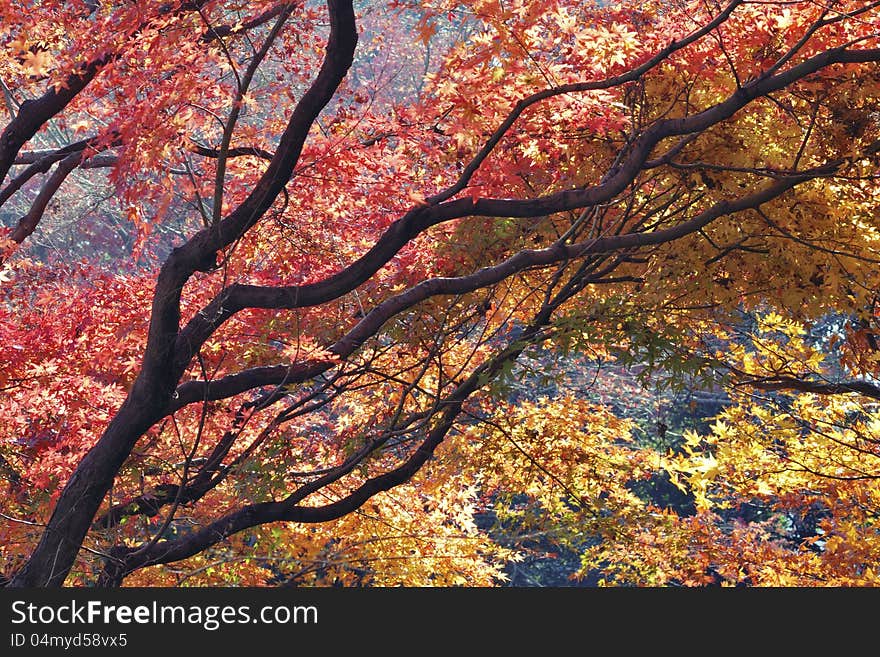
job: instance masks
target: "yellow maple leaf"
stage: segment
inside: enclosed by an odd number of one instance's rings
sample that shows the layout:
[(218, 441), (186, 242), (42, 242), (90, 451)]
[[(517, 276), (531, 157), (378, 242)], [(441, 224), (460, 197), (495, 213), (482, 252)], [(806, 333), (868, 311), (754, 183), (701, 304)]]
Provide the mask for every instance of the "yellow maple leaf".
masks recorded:
[(25, 37), (20, 36), (14, 40), (10, 41), (7, 45), (8, 48), (17, 54), (25, 53), (28, 49), (28, 43)]
[(29, 51), (24, 56), (22, 64), (27, 74), (32, 76), (41, 77), (49, 73), (54, 60), (48, 51), (42, 50), (35, 52)]
[(794, 21), (794, 17), (790, 9), (784, 9), (781, 14), (775, 17), (775, 26), (780, 30), (785, 30), (789, 28)]

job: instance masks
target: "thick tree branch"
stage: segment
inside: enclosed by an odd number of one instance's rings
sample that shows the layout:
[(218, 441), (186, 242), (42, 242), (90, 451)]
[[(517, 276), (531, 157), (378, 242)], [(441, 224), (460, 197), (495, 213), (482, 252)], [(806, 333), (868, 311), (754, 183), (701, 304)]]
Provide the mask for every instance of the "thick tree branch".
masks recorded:
[[(605, 249), (593, 250), (601, 240), (590, 240), (585, 242), (567, 245), (561, 243), (547, 249), (522, 251), (501, 263), (461, 277), (428, 279), (379, 304), (354, 327), (327, 350), (343, 360), (354, 353), (366, 340), (377, 334), (383, 325), (393, 317), (429, 298), (444, 295), (461, 295), (496, 284), (526, 269), (573, 261), (595, 253), (606, 253)], [(257, 388), (268, 386), (282, 387), (311, 379), (330, 370), (339, 361), (327, 360), (312, 360), (293, 364), (253, 368), (212, 381), (190, 381), (180, 385), (168, 413), (175, 411), (187, 404), (230, 397)], [(175, 484), (162, 484), (152, 492), (119, 505), (103, 516), (100, 523), (109, 527), (125, 515), (140, 514), (154, 515), (164, 506), (180, 498), (187, 504), (200, 499), (208, 489), (208, 480), (203, 477), (183, 489)], [(738, 205), (719, 203), (688, 221), (672, 229), (650, 233), (654, 240), (673, 240), (694, 232), (723, 215), (752, 209), (782, 194), (795, 185), (795, 181), (780, 181), (740, 201)], [(595, 275), (577, 277), (564, 291), (564, 298), (569, 298), (590, 282), (599, 281), (619, 264), (618, 260), (597, 271)], [(616, 239), (630, 236), (621, 234)]]
[(82, 151), (89, 147), (94, 148), (97, 142), (97, 138), (90, 138), (75, 142), (61, 148), (29, 151), (17, 155), (14, 162), (17, 165), (32, 164), (44, 162), (54, 163), (74, 152)]
[(13, 578), (10, 586), (58, 586), (63, 583), (94, 517), (116, 474), (140, 436), (165, 412), (183, 370), (172, 359), (180, 312), (180, 297), (183, 286), (195, 271), (211, 268), (215, 252), (239, 238), (272, 204), (290, 178), (312, 124), (338, 88), (351, 65), (357, 40), (357, 32), (351, 0), (328, 0), (331, 27), (324, 62), (315, 80), (297, 104), (272, 161), (249, 197), (225, 219), (198, 234), (186, 244), (172, 252), (161, 269), (157, 281), (146, 348), (141, 369), (125, 401), (97, 443), (82, 460), (60, 495), (45, 531), (27, 564)]
[(289, 11), (295, 8), (298, 3), (282, 3), (270, 9), (269, 9), (252, 19), (239, 25), (227, 25), (214, 27), (209, 30), (202, 36), (202, 40), (207, 43), (231, 35), (249, 31), (261, 26), (272, 20), (285, 11)]
[[(226, 158), (232, 158), (246, 156), (254, 156), (271, 161), (274, 156), (274, 154), (266, 150), (255, 147), (236, 147), (226, 149)], [(196, 154), (211, 158), (219, 158), (221, 151), (218, 149), (214, 149), (199, 145), (194, 145), (192, 149)]]
[(745, 385), (767, 391), (793, 390), (823, 395), (832, 395), (856, 393), (861, 395), (880, 400), (880, 386), (863, 380), (849, 380), (837, 382), (824, 382), (798, 379), (793, 377), (774, 377), (765, 379), (744, 380), (736, 385)]
[(267, 366), (252, 368), (211, 381), (188, 381), (178, 386), (165, 414), (171, 414), (187, 405), (204, 401), (213, 401), (228, 398), (249, 390), (270, 385), (279, 387), (302, 382), (320, 375), (336, 364), (334, 361), (322, 360), (310, 360), (288, 365)]
[[(61, 159), (55, 155), (59, 152), (57, 151), (30, 151), (20, 154), (16, 159), (15, 164), (37, 164), (52, 163)], [(103, 154), (91, 157), (80, 164), (80, 168), (84, 169), (114, 167), (118, 160), (118, 156), (110, 154)], [(51, 157), (40, 157), (41, 153), (51, 154)], [(44, 173), (48, 168), (39, 172)]]

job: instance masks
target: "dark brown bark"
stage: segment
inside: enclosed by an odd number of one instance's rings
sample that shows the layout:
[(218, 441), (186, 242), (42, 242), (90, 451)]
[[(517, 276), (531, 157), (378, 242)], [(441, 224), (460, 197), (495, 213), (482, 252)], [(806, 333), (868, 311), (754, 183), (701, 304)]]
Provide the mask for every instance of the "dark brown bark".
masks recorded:
[(82, 151), (67, 156), (59, 163), (55, 171), (43, 185), (35, 200), (26, 214), (20, 218), (10, 237), (14, 242), (21, 244), (35, 230), (52, 198), (71, 172), (79, 165), (82, 158)]
[[(245, 156), (255, 156), (263, 159), (270, 160), (275, 156), (271, 152), (255, 147), (236, 147), (225, 150), (225, 157), (230, 158)], [(194, 145), (192, 150), (196, 154), (211, 158), (217, 158), (221, 156), (221, 150), (210, 148), (198, 145)]]
[[(17, 155), (14, 164), (18, 165), (25, 164), (30, 165), (10, 181), (0, 192), (0, 207), (4, 204), (32, 178), (37, 175), (49, 171), (55, 163), (68, 158), (75, 153), (81, 154), (80, 163), (85, 157), (85, 153), (91, 151), (88, 162), (93, 162), (96, 158), (91, 156), (98, 151), (99, 139), (91, 138), (73, 143), (60, 149), (43, 151), (31, 151)], [(101, 147), (106, 148), (118, 145), (118, 141), (112, 140)], [(109, 166), (105, 160), (96, 164), (95, 166)], [(82, 168), (88, 168), (91, 164), (87, 164)]]
[(265, 24), (278, 16), (284, 11), (293, 8), (298, 3), (282, 3), (277, 6), (265, 11), (253, 19), (239, 26), (226, 25), (210, 28), (202, 37), (203, 42), (210, 42), (219, 39), (244, 31), (248, 31)]

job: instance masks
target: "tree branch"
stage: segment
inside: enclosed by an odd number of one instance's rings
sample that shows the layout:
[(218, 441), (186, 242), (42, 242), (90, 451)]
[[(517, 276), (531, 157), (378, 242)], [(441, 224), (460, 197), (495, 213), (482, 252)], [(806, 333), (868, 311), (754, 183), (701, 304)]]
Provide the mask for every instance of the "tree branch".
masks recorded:
[(99, 582), (100, 586), (118, 586), (127, 574), (143, 567), (177, 561), (191, 556), (245, 529), (276, 521), (311, 523), (327, 522), (353, 512), (378, 493), (389, 490), (406, 482), (425, 464), (450, 431), (468, 398), (497, 376), (506, 364), (516, 360), (527, 346), (542, 339), (542, 329), (558, 304), (543, 307), (517, 340), (498, 353), (494, 358), (477, 368), (444, 399), (441, 405), (442, 411), (438, 420), (415, 450), (396, 468), (369, 479), (340, 500), (320, 507), (299, 506), (304, 499), (353, 471), (362, 459), (351, 458), (312, 481), (305, 484), (283, 500), (247, 505), (197, 531), (182, 537), (142, 547), (117, 547), (112, 550)]
[[(255, 147), (236, 147), (227, 149), (226, 154), (226, 158), (231, 158), (245, 156), (254, 156), (271, 161), (274, 156), (274, 154), (266, 150)], [(210, 148), (200, 145), (194, 145), (192, 151), (197, 154), (205, 157), (214, 158), (220, 157), (220, 150)]]
[(773, 377), (768, 379), (747, 380), (737, 383), (738, 386), (745, 385), (767, 391), (794, 390), (823, 395), (833, 395), (854, 393), (880, 400), (880, 386), (863, 380), (848, 380), (835, 383), (803, 380), (792, 377)]
[(298, 3), (292, 2), (288, 3), (282, 3), (264, 12), (247, 22), (237, 25), (225, 25), (212, 28), (205, 33), (202, 37), (202, 41), (207, 43), (224, 37), (244, 31), (249, 31), (266, 23), (277, 17), (283, 12), (290, 11), (296, 7)]
[[(0, 206), (2, 206), (32, 178), (37, 175), (49, 171), (53, 164), (75, 153), (83, 154), (86, 150), (90, 149), (97, 154), (97, 144), (102, 143), (94, 137), (70, 144), (60, 149), (31, 151), (17, 155), (14, 164), (19, 165), (29, 165), (24, 171), (10, 181), (7, 186), (0, 191)], [(93, 160), (97, 160), (97, 156), (88, 159), (84, 164), (80, 159), (80, 165), (84, 168), (90, 168)], [(106, 149), (119, 144), (118, 139), (104, 145)], [(109, 166), (103, 160), (93, 166)]]
[[(35, 200), (26, 214), (20, 218), (15, 228), (8, 238), (19, 245), (33, 233), (42, 217), (50, 201), (67, 177), (79, 164), (83, 155), (82, 150), (69, 155), (59, 163), (56, 169), (42, 187)], [(0, 256), (1, 264), (6, 256)]]

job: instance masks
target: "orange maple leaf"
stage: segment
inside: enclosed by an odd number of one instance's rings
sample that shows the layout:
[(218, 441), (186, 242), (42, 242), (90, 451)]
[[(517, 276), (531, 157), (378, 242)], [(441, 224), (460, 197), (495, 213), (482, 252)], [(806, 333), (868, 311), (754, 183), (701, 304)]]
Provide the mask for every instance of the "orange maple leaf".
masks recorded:
[(22, 64), (27, 74), (32, 76), (41, 77), (49, 73), (53, 60), (51, 55), (48, 51), (42, 50), (35, 53), (30, 51), (25, 54)]

